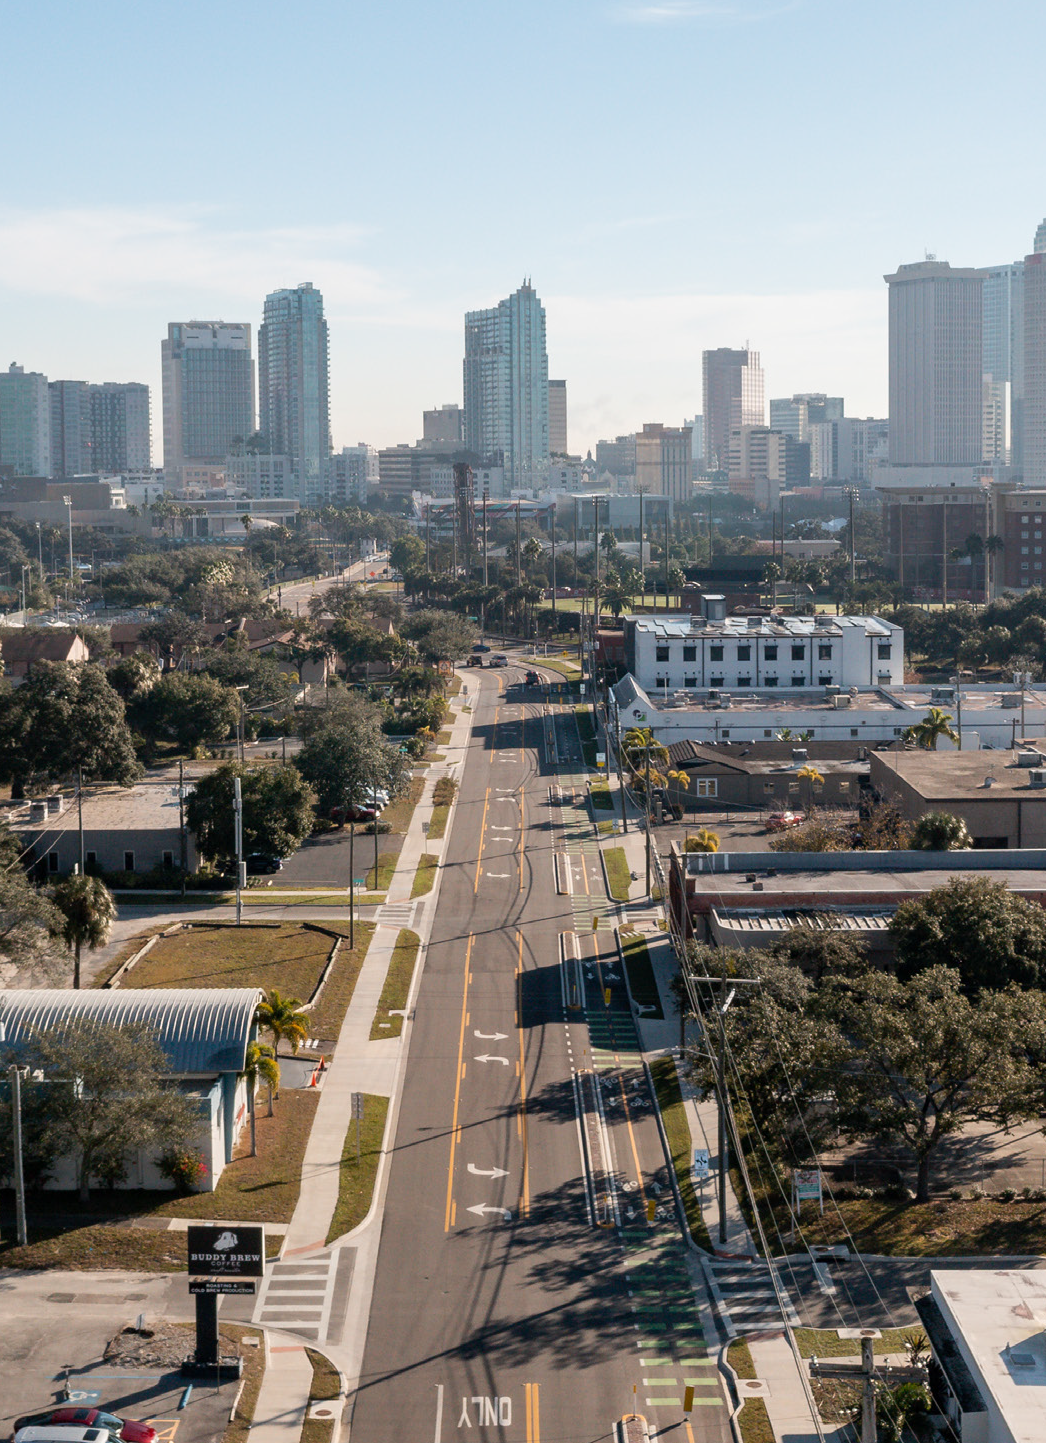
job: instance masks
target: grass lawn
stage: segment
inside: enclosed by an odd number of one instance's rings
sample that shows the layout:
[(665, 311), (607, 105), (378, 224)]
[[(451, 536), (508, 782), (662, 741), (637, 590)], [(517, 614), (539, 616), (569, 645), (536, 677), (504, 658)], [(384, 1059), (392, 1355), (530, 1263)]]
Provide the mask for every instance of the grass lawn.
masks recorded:
[(449, 777), (443, 777), (436, 782), (433, 792), (433, 811), (428, 834), (429, 838), (438, 839), (444, 837), (450, 808), (457, 790), (457, 781)]
[(395, 873), (401, 844), (396, 845), (396, 851), (379, 851), (378, 864), (376, 869), (373, 865), (369, 867), (365, 875), (365, 887), (368, 892), (386, 894)]
[[(798, 1328), (793, 1331), (801, 1357), (859, 1357), (861, 1352), (861, 1343), (855, 1339), (840, 1339), (835, 1330)], [(877, 1356), (904, 1353), (907, 1340), (918, 1338), (925, 1341), (925, 1334), (920, 1326), (914, 1324), (909, 1328), (883, 1329), (881, 1339), (875, 1340), (874, 1351)]]
[(391, 801), (381, 814), (381, 820), (388, 824), (392, 833), (403, 834), (408, 829), (414, 808), (421, 798), (426, 780), (423, 776), (412, 776), (408, 790), (404, 795)]
[(401, 929), (394, 948), (371, 1030), (371, 1040), (378, 1040), (400, 1036), (404, 1020), (401, 1015), (392, 1015), (394, 1009), (400, 1011), (406, 1007), (410, 984), (414, 969), (420, 940), (412, 930)]
[(542, 668), (556, 672), (568, 680), (576, 680), (581, 678), (581, 668), (575, 663), (562, 660), (537, 656), (534, 663)]
[[(1046, 1204), (1019, 1200), (1007, 1204), (992, 1198), (956, 1201), (943, 1198), (922, 1204), (885, 1200), (841, 1200), (838, 1205), (853, 1238), (847, 1238), (834, 1207), (826, 1202), (825, 1217), (802, 1218), (803, 1237), (809, 1242), (847, 1243), (861, 1251), (886, 1255), (943, 1256), (1014, 1254), (1040, 1254), (1046, 1251)], [(787, 1219), (781, 1218), (783, 1232), (787, 1227)]]
[[(242, 1387), (238, 1395), (234, 1414), (227, 1423), (221, 1443), (246, 1443), (251, 1427), (265, 1369), (265, 1351), (263, 1335), (258, 1329), (222, 1322), (219, 1329), (220, 1339), (234, 1339), (243, 1357)], [(257, 1346), (243, 1346), (243, 1337), (250, 1337), (257, 1340)], [(222, 1351), (234, 1351), (223, 1346)]]
[(451, 730), (446, 728), (440, 730), (435, 737), (435, 744), (441, 746), (446, 746), (450, 744), (451, 740)]
[(638, 1007), (655, 1009), (643, 1014), (655, 1020), (664, 1020), (664, 1013), (646, 940), (639, 934), (624, 933), (619, 935), (632, 998)]
[(608, 784), (604, 782), (593, 784), (590, 788), (590, 798), (593, 808), (597, 810), (614, 810), (614, 800)]
[(605, 848), (602, 854), (607, 876), (611, 899), (620, 902), (628, 901), (631, 876), (624, 847)]
[[(340, 1374), (324, 1355), (307, 1347), (306, 1352), (312, 1367), (312, 1380), (309, 1397), (309, 1402), (334, 1401), (340, 1397), (341, 1387)], [(317, 1418), (306, 1416), (301, 1428), (299, 1443), (326, 1443), (333, 1435), (335, 1418)]]
[(356, 1121), (349, 1121), (342, 1154), (338, 1202), (327, 1237), (328, 1243), (352, 1230), (366, 1217), (370, 1207), (389, 1103), (389, 1098), (364, 1093), (364, 1116), (360, 1126), (360, 1162), (356, 1158)]
[(692, 1237), (697, 1245), (711, 1252), (712, 1246), (694, 1187), (691, 1173), (692, 1143), (674, 1063), (671, 1058), (661, 1058), (651, 1065), (658, 1104), (669, 1145), (676, 1177)]
[[(741, 1408), (738, 1418), (743, 1443), (775, 1443), (775, 1438), (765, 1403), (762, 1398), (747, 1398)], [(739, 1379), (755, 1379), (756, 1373), (748, 1344), (742, 1340), (731, 1344), (728, 1350), (728, 1360)]]
[(438, 855), (425, 853), (421, 855), (412, 886), (411, 897), (415, 898), (427, 894), (432, 890), (438, 870), (440, 860)]
[(601, 837), (613, 836), (615, 829), (615, 822), (608, 820), (601, 820), (596, 823), (597, 835)]

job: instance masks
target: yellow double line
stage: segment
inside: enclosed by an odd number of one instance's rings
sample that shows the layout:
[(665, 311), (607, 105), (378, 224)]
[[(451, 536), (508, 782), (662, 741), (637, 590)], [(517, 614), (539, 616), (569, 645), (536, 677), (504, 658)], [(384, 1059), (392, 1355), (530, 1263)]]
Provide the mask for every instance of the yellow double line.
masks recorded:
[(539, 1385), (535, 1383), (524, 1383), (526, 1423), (526, 1443), (540, 1443)]
[(445, 1222), (445, 1231), (449, 1232), (454, 1222), (456, 1207), (453, 1198), (453, 1191), (456, 1149), (460, 1140), (459, 1115), (461, 1084), (464, 1073), (464, 1064), (463, 1060), (464, 1040), (468, 1019), (467, 1001), (470, 978), (470, 960), (474, 934), (470, 933), (467, 942), (464, 967), (463, 996), (456, 1071), (452, 1125), (450, 1135), (450, 1147)]

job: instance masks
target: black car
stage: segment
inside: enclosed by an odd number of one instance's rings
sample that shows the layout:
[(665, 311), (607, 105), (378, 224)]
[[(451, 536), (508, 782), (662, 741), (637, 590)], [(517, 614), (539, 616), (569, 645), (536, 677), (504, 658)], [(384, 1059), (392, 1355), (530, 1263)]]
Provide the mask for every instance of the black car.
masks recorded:
[(535, 686), (540, 684), (541, 679), (537, 671), (531, 670), (527, 670), (525, 677), (525, 681), (527, 685)]
[(276, 873), (282, 869), (283, 862), (277, 855), (265, 852), (255, 852), (247, 855), (245, 859), (246, 871), (248, 875), (267, 875)]

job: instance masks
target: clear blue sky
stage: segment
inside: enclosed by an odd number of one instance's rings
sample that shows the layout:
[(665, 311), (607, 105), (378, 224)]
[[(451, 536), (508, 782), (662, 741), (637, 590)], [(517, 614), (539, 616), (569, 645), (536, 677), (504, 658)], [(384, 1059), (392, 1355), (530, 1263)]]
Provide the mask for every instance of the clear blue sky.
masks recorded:
[(1041, 95), (1046, 12), (1041, 0), (874, 0), (426, 0), (302, 0), (294, 6), (263, 0), (41, 1), (4, 10), (5, 139), (0, 206), (0, 366), (14, 360), (54, 378), (145, 380), (154, 387), (153, 432), (159, 460), (159, 341), (170, 319), (259, 320), (265, 291), (310, 280), (324, 292), (330, 324), (334, 443), (413, 441), (423, 407), (461, 398), (462, 312), (496, 302), (529, 275), (546, 306), (551, 375), (567, 377), (572, 450), (654, 419), (674, 423), (700, 410), (702, 348), (749, 343), (762, 352), (769, 396), (802, 389), (844, 394), (850, 414), (885, 414), (885, 272), (930, 250), (957, 265), (1000, 263), (1025, 255), (1046, 209)]

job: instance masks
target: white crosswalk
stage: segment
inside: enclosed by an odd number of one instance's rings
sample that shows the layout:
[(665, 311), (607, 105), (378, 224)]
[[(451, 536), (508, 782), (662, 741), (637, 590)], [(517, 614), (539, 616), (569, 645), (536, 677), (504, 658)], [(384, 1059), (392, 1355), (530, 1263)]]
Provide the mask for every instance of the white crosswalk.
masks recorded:
[(409, 927), (413, 925), (414, 907), (414, 901), (381, 904), (376, 908), (375, 919), (379, 924), (401, 927)]
[(337, 1250), (313, 1255), (308, 1260), (276, 1262), (262, 1281), (252, 1321), (296, 1333), (310, 1341), (321, 1342), (325, 1337), (330, 1316), (338, 1254)]
[[(720, 1308), (736, 1332), (768, 1331), (782, 1326), (782, 1311), (768, 1265), (762, 1260), (749, 1262), (718, 1259), (709, 1261), (709, 1269)], [(789, 1294), (781, 1278), (780, 1269), (775, 1269), (779, 1291), (784, 1303), (784, 1321), (791, 1326), (799, 1326), (800, 1322)]]

